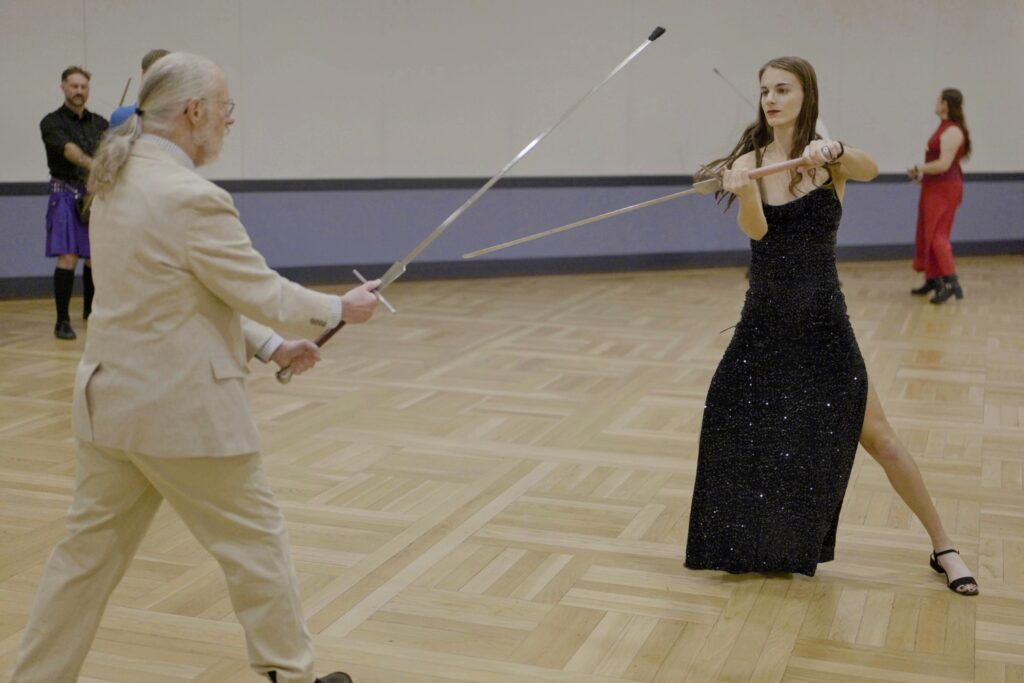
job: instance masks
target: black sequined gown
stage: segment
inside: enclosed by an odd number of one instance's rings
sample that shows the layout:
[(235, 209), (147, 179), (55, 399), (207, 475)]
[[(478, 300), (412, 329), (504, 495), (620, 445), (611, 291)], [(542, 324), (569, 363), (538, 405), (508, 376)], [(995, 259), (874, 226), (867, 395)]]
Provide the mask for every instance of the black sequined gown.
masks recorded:
[(850, 324), (835, 265), (835, 239), (843, 208), (832, 189), (817, 189), (785, 205), (764, 207), (769, 232), (761, 241), (752, 241), (750, 284), (739, 323), (711, 383), (705, 404), (685, 561), (687, 567), (741, 572), (789, 572), (814, 575), (817, 564), (833, 559), (838, 517), (857, 447), (867, 400), (867, 378), (864, 362)]

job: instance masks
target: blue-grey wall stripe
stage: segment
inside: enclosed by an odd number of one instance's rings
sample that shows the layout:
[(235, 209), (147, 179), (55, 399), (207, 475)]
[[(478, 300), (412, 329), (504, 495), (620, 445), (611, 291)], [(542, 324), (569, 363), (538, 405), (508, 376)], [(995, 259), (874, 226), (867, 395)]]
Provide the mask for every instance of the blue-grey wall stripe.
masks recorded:
[[(460, 177), (453, 178), (342, 178), (219, 180), (215, 182), (230, 192), (275, 192), (430, 189), (478, 189), (487, 178)], [(509, 177), (502, 179), (497, 187), (502, 188), (559, 187), (607, 187), (688, 185), (693, 183), (693, 176), (649, 175), (645, 176), (568, 176), (546, 177)], [(47, 182), (0, 182), (0, 196), (46, 195)], [(1024, 172), (980, 172), (964, 174), (965, 183), (980, 182), (1024, 182)], [(907, 175), (900, 173), (884, 173), (875, 178), (872, 183), (908, 183)]]
[[(685, 176), (507, 178), (489, 192), (409, 268), (408, 279), (686, 267), (744, 263), (749, 243), (735, 226), (735, 210), (725, 214), (712, 198), (691, 196), (470, 261), (460, 259), (465, 252), (679, 190), (693, 180)], [(486, 180), (478, 178), (392, 178), (386, 179), (242, 180), (217, 181), (232, 193), (253, 242), (272, 266), (302, 283), (350, 282), (349, 268), (358, 265), (369, 278), (403, 256)], [(909, 258), (912, 253), (919, 189), (900, 174), (884, 174), (871, 183), (848, 185), (838, 242), (840, 258), (863, 259)], [(0, 183), (0, 297), (48, 296), (54, 261), (44, 257), (45, 183)], [(952, 230), (956, 255), (1024, 253), (1024, 172), (966, 174), (964, 199)]]

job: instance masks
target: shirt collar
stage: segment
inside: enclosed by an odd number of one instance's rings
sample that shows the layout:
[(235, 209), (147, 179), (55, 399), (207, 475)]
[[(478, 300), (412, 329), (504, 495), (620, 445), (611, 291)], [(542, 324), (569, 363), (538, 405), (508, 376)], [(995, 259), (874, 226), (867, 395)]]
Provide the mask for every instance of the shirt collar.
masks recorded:
[(69, 108), (65, 102), (61, 107), (65, 115), (79, 121), (83, 121), (89, 117), (91, 113), (86, 109), (83, 108), (82, 113), (79, 115)]
[(170, 140), (157, 135), (144, 133), (138, 138), (154, 144), (170, 154), (173, 158), (187, 168), (194, 169), (195, 165), (193, 161), (183, 149)]

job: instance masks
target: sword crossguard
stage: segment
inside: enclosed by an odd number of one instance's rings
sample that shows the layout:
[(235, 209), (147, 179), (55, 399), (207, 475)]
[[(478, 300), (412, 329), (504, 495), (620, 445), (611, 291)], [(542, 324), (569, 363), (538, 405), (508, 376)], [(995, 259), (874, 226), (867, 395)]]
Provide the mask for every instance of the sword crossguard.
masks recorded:
[[(381, 304), (383, 304), (388, 311), (393, 314), (397, 314), (397, 310), (393, 306), (379, 291), (384, 288), (385, 282), (382, 280), (380, 287), (372, 292)], [(365, 284), (367, 280), (358, 270), (354, 269), (353, 272), (360, 281)]]

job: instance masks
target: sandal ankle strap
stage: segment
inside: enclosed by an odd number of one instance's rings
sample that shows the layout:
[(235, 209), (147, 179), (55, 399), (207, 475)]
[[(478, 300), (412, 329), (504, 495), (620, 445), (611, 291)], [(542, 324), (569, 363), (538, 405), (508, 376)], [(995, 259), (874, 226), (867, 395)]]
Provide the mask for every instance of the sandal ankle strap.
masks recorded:
[(952, 553), (960, 554), (958, 550), (954, 548), (952, 548), (939, 552), (933, 551), (933, 556), (936, 558), (947, 554)]

